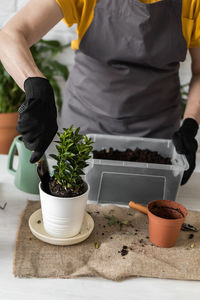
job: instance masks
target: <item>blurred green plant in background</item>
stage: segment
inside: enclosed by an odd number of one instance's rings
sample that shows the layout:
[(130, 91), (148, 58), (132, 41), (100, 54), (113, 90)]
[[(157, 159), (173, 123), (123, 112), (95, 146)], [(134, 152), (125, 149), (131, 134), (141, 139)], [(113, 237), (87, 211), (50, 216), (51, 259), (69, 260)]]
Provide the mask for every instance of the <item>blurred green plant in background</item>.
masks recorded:
[[(54, 58), (65, 49), (70, 46), (70, 44), (62, 45), (59, 41), (55, 40), (44, 40), (42, 39), (33, 45), (30, 49), (36, 64), (40, 70), (50, 82), (53, 88), (55, 96), (58, 112), (60, 113), (62, 106), (62, 100), (61, 91), (60, 87), (58, 83), (60, 78), (67, 80), (69, 73), (67, 66), (62, 64)], [(0, 113), (4, 113), (17, 112), (20, 105), (24, 102), (25, 98), (25, 94), (18, 86), (12, 78), (6, 71), (0, 61)]]

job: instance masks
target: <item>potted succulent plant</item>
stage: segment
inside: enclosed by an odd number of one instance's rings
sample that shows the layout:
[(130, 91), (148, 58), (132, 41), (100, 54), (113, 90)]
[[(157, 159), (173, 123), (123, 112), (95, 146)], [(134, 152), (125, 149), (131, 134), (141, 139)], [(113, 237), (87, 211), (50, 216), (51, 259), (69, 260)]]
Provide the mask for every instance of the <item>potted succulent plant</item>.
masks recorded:
[(89, 186), (83, 179), (84, 171), (88, 164), (87, 162), (91, 154), (93, 140), (79, 133), (80, 128), (75, 129), (73, 125), (69, 128), (64, 130), (63, 132), (57, 133), (59, 139), (56, 146), (58, 152), (57, 155), (53, 154), (50, 155), (56, 162), (52, 176), (49, 176), (48, 191), (43, 188), (43, 184), (40, 183), (40, 194), (42, 214), (45, 231), (52, 236), (63, 238), (71, 237), (77, 235), (80, 231), (83, 220), (89, 191)]
[(148, 214), (149, 224), (149, 236), (152, 243), (157, 246), (166, 248), (173, 247), (175, 244), (179, 234), (181, 227), (184, 230), (190, 226), (189, 224), (185, 224), (184, 221), (187, 215), (187, 210), (184, 206), (177, 202), (168, 200), (154, 200), (149, 202), (147, 207), (133, 201), (129, 202), (129, 207), (137, 210), (145, 214)]
[[(18, 86), (12, 78), (6, 71), (0, 61), (0, 153), (7, 154), (13, 139), (18, 133), (16, 130), (18, 115), (17, 111), (20, 105), (24, 102), (25, 98), (25, 94)], [(59, 41), (53, 40), (45, 41), (47, 40), (41, 40), (30, 48), (32, 55), (38, 67), (49, 80), (54, 90), (55, 94), (56, 101), (59, 113), (61, 111), (62, 101), (60, 88), (58, 84), (58, 79), (62, 78), (65, 80), (67, 80), (69, 72), (67, 67), (53, 58), (70, 45), (62, 45)]]

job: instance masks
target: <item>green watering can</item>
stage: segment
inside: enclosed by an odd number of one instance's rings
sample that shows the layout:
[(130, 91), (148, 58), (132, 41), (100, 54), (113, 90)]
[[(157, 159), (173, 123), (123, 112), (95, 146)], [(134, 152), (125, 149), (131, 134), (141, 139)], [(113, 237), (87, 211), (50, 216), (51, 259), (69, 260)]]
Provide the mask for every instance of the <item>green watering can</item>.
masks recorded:
[[(40, 180), (37, 171), (37, 164), (32, 164), (29, 162), (32, 152), (26, 148), (22, 140), (22, 136), (19, 136), (15, 137), (10, 148), (8, 155), (8, 170), (13, 176), (14, 174), (14, 183), (17, 188), (27, 193), (34, 194), (39, 194), (39, 184)], [(17, 149), (18, 155), (18, 165), (16, 171), (13, 167), (13, 160)], [(42, 158), (46, 159), (45, 157)]]

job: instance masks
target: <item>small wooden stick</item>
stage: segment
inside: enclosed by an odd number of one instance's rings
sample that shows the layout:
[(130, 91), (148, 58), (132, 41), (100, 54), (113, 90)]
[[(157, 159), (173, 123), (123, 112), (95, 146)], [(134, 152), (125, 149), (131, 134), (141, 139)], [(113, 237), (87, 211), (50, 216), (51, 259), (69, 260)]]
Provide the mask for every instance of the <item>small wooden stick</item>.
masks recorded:
[(42, 159), (41, 157), (36, 163), (38, 164), (41, 163)]
[(135, 209), (145, 214), (148, 214), (148, 208), (140, 204), (136, 203), (132, 201), (129, 202), (129, 207), (133, 209)]
[(41, 181), (42, 188), (46, 193), (50, 194), (49, 185), (50, 177), (47, 161), (41, 158), (37, 163), (37, 172), (39, 177)]

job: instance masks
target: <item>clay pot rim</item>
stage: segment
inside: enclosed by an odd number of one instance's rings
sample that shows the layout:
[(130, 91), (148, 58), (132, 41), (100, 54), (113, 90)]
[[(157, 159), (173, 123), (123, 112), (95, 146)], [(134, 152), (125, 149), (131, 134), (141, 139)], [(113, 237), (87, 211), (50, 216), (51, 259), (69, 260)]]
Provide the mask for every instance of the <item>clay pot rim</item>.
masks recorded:
[[(159, 221), (164, 220), (170, 223), (177, 222), (178, 222), (182, 223), (186, 217), (188, 213), (187, 209), (181, 204), (177, 202), (171, 200), (154, 200), (150, 202), (149, 202), (147, 207), (148, 209), (148, 214), (151, 215), (152, 218), (159, 220)], [(163, 203), (164, 203), (168, 202), (169, 203), (176, 203), (178, 207), (176, 208), (180, 208), (180, 209), (184, 215), (180, 218), (174, 219), (168, 219), (160, 217), (152, 213), (150, 209), (149, 211), (149, 207), (152, 203), (161, 202), (159, 201), (163, 201)], [(164, 201), (167, 201), (165, 202)]]

